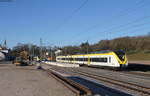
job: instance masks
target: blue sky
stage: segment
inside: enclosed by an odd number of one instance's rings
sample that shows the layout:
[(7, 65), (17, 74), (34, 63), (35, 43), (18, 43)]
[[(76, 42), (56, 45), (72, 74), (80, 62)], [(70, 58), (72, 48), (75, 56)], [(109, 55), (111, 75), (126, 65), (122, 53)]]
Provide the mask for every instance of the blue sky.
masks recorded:
[(58, 46), (73, 45), (78, 45), (82, 42), (88, 41), (92, 44), (104, 39), (110, 39), (118, 37), (127, 36), (133, 36), (144, 35), (150, 32), (150, 18), (147, 16), (150, 16), (150, 0), (13, 0), (13, 2), (0, 2), (0, 43), (6, 39), (8, 43), (9, 47), (13, 47), (18, 43), (31, 43), (39, 45), (40, 39), (41, 37), (45, 45), (54, 45)]

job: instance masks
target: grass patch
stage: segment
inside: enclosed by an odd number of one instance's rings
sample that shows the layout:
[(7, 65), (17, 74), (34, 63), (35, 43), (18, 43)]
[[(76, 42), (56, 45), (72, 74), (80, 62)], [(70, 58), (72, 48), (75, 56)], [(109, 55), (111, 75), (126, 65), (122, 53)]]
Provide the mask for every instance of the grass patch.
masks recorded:
[(140, 52), (139, 53), (127, 54), (127, 58), (130, 60), (150, 60), (150, 53)]

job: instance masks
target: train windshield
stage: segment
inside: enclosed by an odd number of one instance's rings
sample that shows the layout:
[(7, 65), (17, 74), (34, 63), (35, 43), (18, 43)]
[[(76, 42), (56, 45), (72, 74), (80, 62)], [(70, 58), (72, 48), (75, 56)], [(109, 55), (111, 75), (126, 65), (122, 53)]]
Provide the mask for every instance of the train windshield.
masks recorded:
[(120, 58), (119, 59), (123, 61), (125, 58), (125, 52), (122, 50), (117, 50), (119, 51), (115, 51), (116, 55)]

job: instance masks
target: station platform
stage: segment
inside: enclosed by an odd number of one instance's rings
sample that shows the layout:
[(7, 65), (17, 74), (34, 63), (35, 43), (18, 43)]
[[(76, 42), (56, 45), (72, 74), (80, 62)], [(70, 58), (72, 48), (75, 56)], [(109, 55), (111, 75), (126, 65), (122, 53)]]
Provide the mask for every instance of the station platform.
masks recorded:
[(44, 61), (43, 63), (51, 65), (53, 65), (61, 67), (79, 67), (79, 64), (75, 64), (67, 63), (62, 63), (56, 62)]
[(0, 82), (0, 96), (76, 96), (76, 94), (75, 94), (59, 82), (52, 77), (47, 74), (48, 73), (42, 70), (38, 70), (37, 71), (36, 66), (15, 66), (14, 64), (10, 64), (2, 63), (4, 64), (0, 64), (0, 77), (1, 75)]

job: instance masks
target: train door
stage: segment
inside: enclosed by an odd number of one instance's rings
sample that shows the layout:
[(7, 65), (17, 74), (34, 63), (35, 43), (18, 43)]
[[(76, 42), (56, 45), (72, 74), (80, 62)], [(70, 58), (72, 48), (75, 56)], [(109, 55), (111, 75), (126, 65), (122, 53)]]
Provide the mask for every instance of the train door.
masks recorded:
[(88, 66), (90, 66), (90, 56), (88, 56)]

